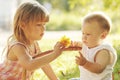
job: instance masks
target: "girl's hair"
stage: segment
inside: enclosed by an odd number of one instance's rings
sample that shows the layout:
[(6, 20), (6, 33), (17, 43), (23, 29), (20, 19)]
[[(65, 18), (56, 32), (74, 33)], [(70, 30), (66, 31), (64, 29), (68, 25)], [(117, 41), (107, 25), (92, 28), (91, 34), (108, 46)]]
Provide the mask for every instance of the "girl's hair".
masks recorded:
[(40, 4), (36, 1), (31, 1), (33, 2), (25, 2), (21, 4), (17, 10), (15, 15), (14, 18), (13, 22), (14, 30), (14, 38), (21, 42), (26, 43), (30, 43), (28, 41), (30, 40), (27, 40), (24, 32), (21, 28), (22, 24), (24, 23), (26, 25), (30, 25), (32, 23), (37, 22), (35, 21), (48, 22), (49, 20), (49, 14), (47, 10)]
[(92, 22), (96, 21), (100, 26), (100, 27), (108, 32), (110, 31), (111, 26), (111, 22), (109, 18), (110, 17), (107, 17), (104, 13), (100, 12), (94, 12), (92, 13), (91, 13), (85, 16), (83, 22), (84, 23), (88, 22)]

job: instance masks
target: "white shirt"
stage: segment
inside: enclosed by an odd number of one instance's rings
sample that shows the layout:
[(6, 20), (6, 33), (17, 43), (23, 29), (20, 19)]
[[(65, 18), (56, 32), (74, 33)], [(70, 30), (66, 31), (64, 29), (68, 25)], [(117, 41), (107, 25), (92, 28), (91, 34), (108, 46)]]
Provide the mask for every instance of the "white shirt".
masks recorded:
[(108, 64), (104, 70), (102, 71), (104, 72), (99, 73), (99, 74), (88, 71), (88, 70), (81, 66), (79, 67), (80, 69), (80, 80), (112, 80), (112, 76), (113, 68), (116, 62), (117, 58), (116, 51), (115, 50), (111, 45), (107, 44), (102, 44), (98, 46), (93, 48), (89, 49), (87, 46), (83, 45), (82, 52), (83, 56), (89, 61), (94, 63), (94, 59), (96, 54), (99, 50), (106, 49), (112, 53), (113, 57), (113, 59), (112, 64)]

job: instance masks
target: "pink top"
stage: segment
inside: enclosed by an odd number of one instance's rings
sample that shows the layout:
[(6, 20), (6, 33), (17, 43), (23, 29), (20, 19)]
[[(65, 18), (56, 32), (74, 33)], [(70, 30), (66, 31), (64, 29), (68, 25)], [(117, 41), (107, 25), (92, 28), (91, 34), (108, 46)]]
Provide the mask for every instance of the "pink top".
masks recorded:
[[(10, 60), (7, 59), (7, 55), (6, 53), (6, 58), (2, 64), (0, 64), (0, 80), (30, 80), (30, 76), (31, 76), (33, 72), (28, 71), (23, 68), (19, 63), (18, 61), (14, 61)], [(28, 50), (29, 52), (30, 53), (30, 51), (24, 44), (16, 41), (14, 43), (10, 44), (7, 50), (7, 54), (9, 52), (10, 48), (17, 44), (21, 44), (21, 45), (25, 46), (26, 50)], [(34, 52), (34, 54), (30, 54), (32, 57), (35, 53)]]

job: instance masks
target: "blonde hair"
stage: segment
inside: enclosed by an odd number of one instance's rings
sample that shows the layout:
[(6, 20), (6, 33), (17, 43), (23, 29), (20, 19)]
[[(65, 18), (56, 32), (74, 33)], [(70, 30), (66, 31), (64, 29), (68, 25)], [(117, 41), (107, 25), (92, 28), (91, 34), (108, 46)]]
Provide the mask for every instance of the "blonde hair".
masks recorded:
[(31, 23), (35, 23), (33, 22), (40, 20), (38, 21), (44, 22), (48, 22), (49, 20), (49, 14), (47, 10), (40, 4), (36, 1), (31, 1), (33, 2), (25, 2), (21, 4), (17, 10), (15, 15), (14, 18), (13, 22), (14, 30), (14, 38), (15, 38), (19, 41), (25, 43), (30, 43), (28, 41), (30, 40), (27, 40), (24, 32), (21, 28), (22, 24), (25, 23), (25, 25), (30, 25)]
[(111, 21), (110, 18), (103, 13), (101, 12), (94, 12), (92, 13), (91, 13), (85, 16), (83, 20), (83, 23), (96, 21), (100, 26), (100, 27), (108, 32), (110, 32), (111, 25)]

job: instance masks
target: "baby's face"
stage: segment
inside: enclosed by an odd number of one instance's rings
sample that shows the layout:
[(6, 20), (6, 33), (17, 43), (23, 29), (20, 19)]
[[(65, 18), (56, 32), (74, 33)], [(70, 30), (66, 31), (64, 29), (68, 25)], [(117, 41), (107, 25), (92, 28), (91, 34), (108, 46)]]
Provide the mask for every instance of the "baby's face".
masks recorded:
[(82, 40), (84, 44), (90, 48), (92, 48), (98, 46), (100, 43), (102, 38), (103, 30), (97, 22), (85, 22), (82, 26)]

